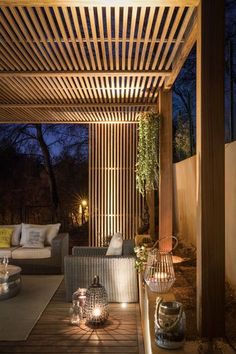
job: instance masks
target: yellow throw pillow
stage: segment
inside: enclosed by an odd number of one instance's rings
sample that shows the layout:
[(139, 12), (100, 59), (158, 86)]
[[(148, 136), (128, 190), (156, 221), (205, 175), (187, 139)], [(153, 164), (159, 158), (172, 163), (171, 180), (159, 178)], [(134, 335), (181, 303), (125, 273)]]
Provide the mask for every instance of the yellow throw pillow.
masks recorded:
[(13, 229), (9, 228), (1, 228), (0, 231), (0, 248), (7, 248), (11, 247), (11, 238), (13, 233)]

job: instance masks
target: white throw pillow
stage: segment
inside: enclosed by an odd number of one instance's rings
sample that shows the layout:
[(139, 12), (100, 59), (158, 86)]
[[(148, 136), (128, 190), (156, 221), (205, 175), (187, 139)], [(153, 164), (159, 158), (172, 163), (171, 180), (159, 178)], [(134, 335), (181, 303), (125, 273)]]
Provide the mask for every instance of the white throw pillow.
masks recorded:
[(122, 248), (123, 242), (122, 235), (120, 233), (115, 233), (111, 239), (108, 249), (106, 253), (106, 255), (122, 255)]
[(21, 247), (26, 248), (44, 248), (44, 244), (46, 236), (46, 229), (43, 230), (42, 228), (32, 227), (30, 227), (26, 229), (26, 241), (24, 245)]
[(52, 244), (52, 240), (56, 237), (59, 231), (61, 225), (60, 223), (54, 224), (41, 225), (33, 224), (26, 224), (22, 223), (22, 233), (20, 245), (21, 243), (22, 247), (25, 243), (26, 241), (26, 230), (31, 227), (41, 228), (42, 230), (46, 230), (46, 234), (45, 245), (50, 245)]
[(0, 225), (0, 228), (12, 228), (13, 230), (11, 241), (11, 245), (14, 246), (19, 246), (20, 243), (20, 239), (22, 226), (21, 224), (17, 224), (15, 225)]

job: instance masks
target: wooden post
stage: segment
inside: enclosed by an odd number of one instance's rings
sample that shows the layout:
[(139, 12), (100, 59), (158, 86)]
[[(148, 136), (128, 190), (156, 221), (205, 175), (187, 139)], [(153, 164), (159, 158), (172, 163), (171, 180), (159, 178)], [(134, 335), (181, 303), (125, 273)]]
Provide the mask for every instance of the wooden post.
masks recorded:
[[(162, 117), (161, 122), (160, 147), (160, 172), (159, 195), (159, 239), (168, 236), (172, 236), (173, 205), (173, 189), (172, 182), (173, 178), (172, 165), (172, 91), (168, 91), (160, 90), (159, 97), (159, 111)], [(164, 250), (172, 250), (172, 239), (167, 239), (160, 243), (160, 248)]]
[(198, 10), (197, 60), (197, 229), (197, 320), (200, 336), (210, 339), (224, 336), (225, 325), (224, 316), (225, 272), (225, 230), (224, 171), (224, 155), (225, 151), (224, 140), (224, 0), (201, 1)]
[(151, 236), (154, 240), (156, 239), (155, 228), (155, 192), (153, 191), (151, 191), (147, 193), (146, 198), (149, 211), (149, 232)]

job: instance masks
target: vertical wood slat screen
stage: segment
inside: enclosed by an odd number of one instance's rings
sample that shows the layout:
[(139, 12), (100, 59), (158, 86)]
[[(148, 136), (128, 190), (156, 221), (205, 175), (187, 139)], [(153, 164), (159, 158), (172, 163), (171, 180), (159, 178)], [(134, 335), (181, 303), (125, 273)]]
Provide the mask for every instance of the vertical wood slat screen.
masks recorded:
[(142, 199), (136, 188), (136, 180), (135, 169), (137, 146), (137, 124), (123, 123), (121, 124), (91, 124), (89, 129), (90, 137), (89, 170), (89, 205), (90, 209), (89, 226), (89, 242), (90, 246), (102, 246), (106, 244), (107, 240), (107, 236), (112, 235), (116, 232), (121, 232), (124, 239), (129, 239), (134, 237), (137, 232), (141, 222)]

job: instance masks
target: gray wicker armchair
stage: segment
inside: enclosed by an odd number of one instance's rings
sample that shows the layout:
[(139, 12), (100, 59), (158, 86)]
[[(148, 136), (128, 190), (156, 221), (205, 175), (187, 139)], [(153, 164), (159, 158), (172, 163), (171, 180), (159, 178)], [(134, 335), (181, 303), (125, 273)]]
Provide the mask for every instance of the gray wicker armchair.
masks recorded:
[(107, 248), (103, 247), (74, 247), (72, 250), (72, 256), (66, 256), (64, 260), (65, 262), (65, 276), (66, 298), (67, 301), (71, 301), (73, 292), (79, 287), (87, 288), (92, 282), (94, 275), (99, 275), (100, 281), (107, 291), (109, 302), (138, 302), (138, 297), (137, 274), (135, 267), (135, 255), (133, 250), (134, 244), (132, 240), (124, 240), (123, 245), (123, 256), (106, 256), (106, 252)]

